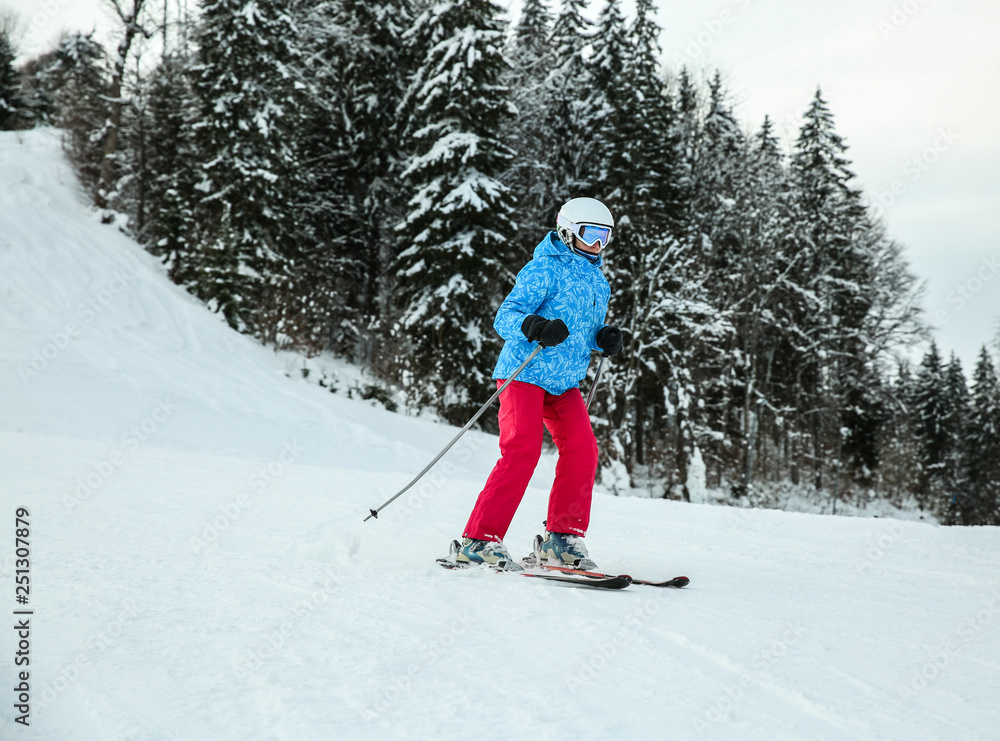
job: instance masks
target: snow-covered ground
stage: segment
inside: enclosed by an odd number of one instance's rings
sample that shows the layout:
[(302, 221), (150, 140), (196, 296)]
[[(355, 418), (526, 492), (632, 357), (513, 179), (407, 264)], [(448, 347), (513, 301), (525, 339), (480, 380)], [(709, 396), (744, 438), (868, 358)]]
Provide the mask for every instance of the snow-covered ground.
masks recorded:
[[(407, 482), (454, 434), (455, 429), (387, 411), (287, 375), (289, 361), (237, 334), (164, 278), (158, 263), (127, 238), (94, 220), (63, 161), (54, 132), (0, 133), (0, 519), (0, 608), (11, 625), (15, 604), (15, 509), (30, 511), (30, 728), (16, 725), (18, 631), (0, 631), (0, 738), (5, 739), (596, 739), (1000, 739), (1000, 535), (996, 528), (940, 528), (927, 523), (740, 509), (598, 494), (588, 544), (602, 568), (652, 579), (687, 574), (693, 583), (682, 592), (634, 586), (621, 592), (584, 591), (502, 574), (443, 571), (432, 562), (460, 532), (498, 448), (494, 437), (470, 432), (427, 478), (372, 522), (363, 517)], [(545, 456), (507, 539), (514, 553), (525, 553), (541, 522), (553, 461)]]

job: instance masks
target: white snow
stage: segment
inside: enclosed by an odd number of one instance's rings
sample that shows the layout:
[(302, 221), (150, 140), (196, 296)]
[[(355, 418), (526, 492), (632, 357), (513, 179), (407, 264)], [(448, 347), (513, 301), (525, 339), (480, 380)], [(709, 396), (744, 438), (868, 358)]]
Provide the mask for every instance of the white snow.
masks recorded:
[[(651, 579), (687, 574), (693, 583), (683, 591), (634, 587), (615, 593), (571, 589), (509, 575), (444, 571), (433, 562), (458, 535), (497, 453), (496, 438), (470, 432), (422, 482), (369, 523), (362, 517), (402, 487), (454, 434), (455, 429), (372, 407), (304, 380), (290, 361), (235, 333), (166, 279), (155, 258), (92, 215), (61, 156), (56, 133), (0, 134), (0, 476), (2, 609), (10, 622), (14, 603), (14, 511), (29, 508), (31, 555), (30, 729), (14, 725), (16, 631), (0, 630), (0, 738), (89, 741), (99, 739), (741, 739), (1000, 739), (1000, 541), (996, 528), (949, 528), (890, 519), (845, 518), (596, 495), (588, 548), (604, 569)], [(554, 460), (545, 455), (506, 540), (516, 554), (526, 552), (541, 523)]]
[(705, 503), (709, 499), (707, 490), (706, 479), (706, 467), (699, 447), (695, 445), (688, 467), (686, 486), (691, 503)]

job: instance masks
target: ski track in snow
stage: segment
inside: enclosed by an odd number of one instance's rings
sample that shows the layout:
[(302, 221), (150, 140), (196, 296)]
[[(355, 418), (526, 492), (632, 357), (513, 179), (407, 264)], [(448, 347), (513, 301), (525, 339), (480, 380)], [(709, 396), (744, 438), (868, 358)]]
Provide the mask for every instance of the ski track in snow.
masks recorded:
[[(432, 562), (460, 532), (497, 451), (496, 438), (472, 432), (416, 487), (367, 524), (362, 518), (401, 487), (454, 435), (454, 428), (390, 413), (286, 377), (285, 360), (230, 329), (165, 278), (156, 259), (92, 215), (59, 151), (56, 132), (0, 133), (0, 512), (30, 508), (32, 553), (31, 729), (15, 727), (11, 686), (14, 632), (0, 632), (0, 739), (434, 739), (472, 734), (484, 738), (532, 739), (1000, 739), (1000, 542), (996, 528), (939, 528), (922, 523), (743, 510), (596, 494), (588, 545), (603, 570), (659, 579), (686, 573), (693, 583), (683, 591), (634, 586), (611, 594), (501, 574), (445, 571)], [(515, 555), (525, 554), (541, 525), (554, 459), (545, 455), (506, 540)], [(13, 548), (0, 551), (3, 609), (13, 609)]]

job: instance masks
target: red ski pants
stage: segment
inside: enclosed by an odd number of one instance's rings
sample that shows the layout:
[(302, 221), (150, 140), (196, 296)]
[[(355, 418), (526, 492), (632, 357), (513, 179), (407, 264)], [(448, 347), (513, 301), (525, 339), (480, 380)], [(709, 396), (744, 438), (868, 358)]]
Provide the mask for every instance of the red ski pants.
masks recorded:
[(465, 536), (477, 539), (499, 541), (503, 539), (526, 490), (540, 456), (543, 443), (543, 425), (548, 428), (559, 452), (553, 485), (549, 497), (546, 529), (551, 532), (585, 535), (589, 524), (592, 495), (598, 460), (598, 450), (590, 419), (579, 389), (572, 389), (560, 395), (554, 395), (533, 384), (513, 381), (501, 395), (499, 417), (501, 455), (478, 498), (464, 532)]

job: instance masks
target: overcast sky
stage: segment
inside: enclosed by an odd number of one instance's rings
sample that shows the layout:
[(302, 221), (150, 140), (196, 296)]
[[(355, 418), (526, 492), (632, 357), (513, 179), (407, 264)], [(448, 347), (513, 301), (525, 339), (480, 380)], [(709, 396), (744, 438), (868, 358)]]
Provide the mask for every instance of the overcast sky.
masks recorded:
[[(808, 3), (798, 0), (661, 0), (659, 17), (665, 61), (674, 71), (684, 64), (698, 74), (719, 68), (726, 78), (738, 118), (754, 130), (768, 113), (787, 143), (794, 140), (804, 110), (818, 85), (832, 110), (839, 133), (845, 138), (858, 180), (871, 202), (883, 210), (890, 234), (903, 244), (912, 269), (927, 284), (925, 307), (943, 354), (957, 352), (969, 374), (981, 344), (995, 342), (1000, 326), (1000, 5), (996, 0), (842, 0), (837, 3)], [(110, 27), (99, 0), (0, 0), (0, 6), (17, 9), (28, 24), (24, 52), (46, 50), (62, 31)], [(520, 0), (500, 0), (517, 16)], [(195, 0), (169, 0), (171, 7), (195, 4)], [(603, 0), (594, 0), (590, 13), (595, 16)], [(151, 0), (158, 9), (164, 0)], [(635, 3), (625, 2), (629, 14)]]

